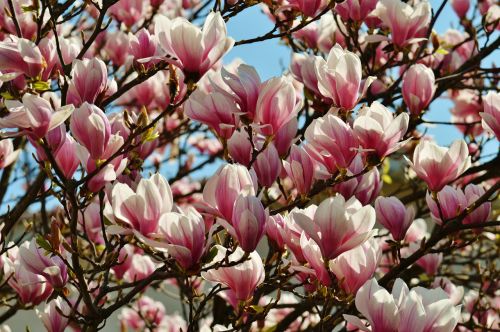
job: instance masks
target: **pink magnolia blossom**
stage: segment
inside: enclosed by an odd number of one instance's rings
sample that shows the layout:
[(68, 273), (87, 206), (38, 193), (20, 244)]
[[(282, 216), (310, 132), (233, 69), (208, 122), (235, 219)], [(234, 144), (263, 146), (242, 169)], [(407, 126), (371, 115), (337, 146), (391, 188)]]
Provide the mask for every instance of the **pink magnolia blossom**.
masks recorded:
[(403, 240), (414, 219), (416, 212), (412, 206), (405, 208), (404, 204), (396, 197), (392, 196), (390, 197), (378, 197), (375, 202), (375, 206), (377, 217), (377, 221), (389, 230), (394, 240), (399, 241)]
[(298, 125), (298, 121), (296, 117), (293, 117), (289, 122), (282, 126), (275, 136), (273, 141), (276, 148), (280, 156), (283, 157), (288, 154), (288, 151), (294, 140), (297, 133)]
[(451, 4), (453, 9), (457, 15), (461, 18), (464, 18), (466, 15), (469, 9), (470, 5), (470, 0), (451, 0)]
[(139, 254), (137, 253), (132, 256), (130, 267), (123, 275), (123, 279), (128, 282), (132, 282), (144, 279), (150, 276), (156, 269), (157, 265), (150, 256)]
[[(31, 0), (19, 0), (12, 3), (17, 21), (23, 37), (28, 39), (35, 38), (37, 31), (37, 23), (36, 19), (31, 11), (27, 11), (23, 8), (33, 5), (32, 4)], [(12, 34), (16, 34), (16, 25), (12, 16), (11, 10), (8, 1), (4, 2), (0, 2), (0, 25), (4, 31)]]
[[(488, 201), (483, 203), (473, 211), (466, 216), (463, 220), (464, 224), (470, 224), (487, 222), (492, 210), (492, 203)], [(467, 200), (467, 206), (471, 206), (473, 204), (481, 197), (485, 194), (484, 188), (478, 185), (473, 184), (469, 184), (464, 188), (464, 193)]]
[(241, 165), (232, 164), (230, 165), (221, 166), (217, 172), (207, 181), (203, 191), (203, 199), (208, 205), (211, 212), (222, 217), (227, 221), (232, 220), (234, 205), (239, 195), (243, 193), (250, 195), (255, 195), (257, 190), (257, 182), (254, 178), (255, 174), (251, 175), (247, 168)]
[(22, 96), (22, 103), (16, 102), (5, 102), (10, 114), (0, 119), (0, 128), (18, 128), (29, 136), (35, 140), (42, 138), (51, 130), (59, 126), (70, 116), (74, 109), (72, 105), (63, 106), (56, 111), (54, 111), (50, 103), (45, 99), (38, 96), (27, 93)]
[(383, 105), (376, 101), (369, 107), (365, 106), (359, 112), (359, 114), (353, 124), (353, 129), (363, 148), (370, 151), (381, 159), (396, 151), (402, 147), (407, 141), (400, 142), (408, 128), (409, 120), (408, 114), (402, 113), (394, 118), (392, 113)]
[(313, 219), (318, 207), (315, 205), (310, 205), (308, 208), (302, 209), (294, 208), (288, 216), (284, 216), (284, 221), (283, 225), (279, 224), (277, 226), (284, 226), (279, 228), (280, 231), (287, 248), (293, 253), (295, 259), (300, 263), (305, 263), (307, 262), (303, 254), (302, 249), (300, 242), (301, 237), (303, 230), (300, 225), (296, 219), (296, 215), (300, 219), (302, 215), (306, 215), (309, 219)]
[(426, 196), (426, 201), (431, 213), (432, 218), (439, 224), (441, 224), (454, 218), (464, 211), (468, 206), (467, 199), (461, 189), (456, 189), (450, 186), (445, 186), (442, 190), (437, 193), (437, 200), (440, 203), (437, 203), (428, 192)]
[(285, 220), (282, 215), (278, 214), (273, 216), (269, 216), (269, 217), (266, 223), (266, 235), (280, 250), (284, 250), (285, 241), (283, 235), (283, 230), (285, 226)]
[(402, 47), (408, 44), (420, 40), (420, 38), (425, 37), (431, 17), (431, 5), (425, 0), (420, 2), (413, 7), (411, 5), (399, 0), (382, 0), (378, 2), (376, 7), (372, 14), (378, 17), (382, 21), (384, 26), (388, 27), (391, 32), (392, 37), (392, 42), (397, 46)]
[(274, 135), (294, 117), (295, 117), (301, 104), (297, 98), (295, 89), (292, 83), (288, 78), (282, 77), (276, 77), (267, 81), (262, 84), (256, 106), (256, 110), (254, 122), (258, 124), (260, 132), (266, 136), (270, 136)]
[(357, 291), (355, 302), (357, 310), (366, 318), (370, 325), (368, 328), (358, 317), (350, 315), (343, 315), (346, 320), (357, 327), (362, 331), (383, 332), (396, 332), (453, 331), (460, 318), (460, 306), (456, 307), (441, 288), (429, 289), (418, 287), (409, 290), (407, 285), (400, 278), (395, 281), (391, 294), (377, 283), (376, 279), (370, 279)]
[(125, 64), (129, 55), (130, 41), (130, 35), (120, 30), (113, 32), (107, 32), (106, 37), (106, 42), (103, 49), (107, 56), (113, 63), (114, 65), (121, 66)]
[[(336, 43), (343, 47), (346, 47), (345, 35), (347, 35), (347, 29), (341, 20), (335, 20), (334, 16), (332, 12), (329, 12), (323, 15), (319, 21), (318, 30), (318, 49), (322, 52), (326, 54), (333, 48)], [(339, 5), (337, 2), (337, 6)]]
[(109, 120), (101, 109), (94, 105), (85, 102), (72, 113), (70, 126), (71, 132), (78, 142), (87, 148), (91, 158), (97, 160), (101, 159), (108, 144), (111, 134), (111, 128)]
[(57, 256), (50, 257), (46, 254), (44, 249), (40, 248), (36, 243), (34, 238), (31, 242), (25, 241), (19, 248), (19, 258), (22, 266), (30, 272), (44, 277), (49, 284), (54, 288), (63, 288), (68, 279), (67, 268), (65, 264), (61, 258)]
[[(416, 261), (416, 265), (420, 266), (424, 270), (427, 275), (432, 276), (436, 275), (442, 262), (443, 258), (443, 253), (430, 253), (421, 257)], [(411, 243), (409, 249), (407, 253), (408, 256), (420, 248), (420, 244), (415, 242)]]
[[(210, 269), (201, 273), (201, 276), (206, 280), (222, 284), (230, 288), (237, 300), (244, 301), (251, 299), (255, 290), (264, 280), (264, 267), (261, 258), (257, 252), (251, 252), (247, 260), (233, 266), (224, 266), (214, 269)], [(213, 262), (221, 261), (226, 255), (228, 263), (235, 262), (239, 262), (245, 254), (243, 250), (238, 247), (235, 251), (227, 256), (227, 249), (218, 245), (216, 245), (218, 252)]]
[(362, 174), (365, 167), (362, 157), (359, 153), (353, 160), (349, 166), (347, 174), (351, 176), (353, 175), (357, 175), (356, 177), (339, 183), (334, 186), (334, 190), (339, 193), (347, 199), (348, 199), (354, 196), (364, 205), (371, 204), (379, 194), (382, 188), (382, 182), (378, 168), (375, 167), (366, 173)]
[(135, 24), (141, 19), (146, 8), (146, 3), (141, 0), (121, 0), (113, 5), (110, 9), (110, 13), (119, 21), (124, 23), (126, 26), (131, 27)]
[(263, 152), (259, 153), (253, 165), (253, 168), (256, 174), (258, 181), (261, 186), (267, 187), (271, 187), (271, 186), (277, 178), (281, 171), (281, 160), (279, 155), (273, 143), (270, 143)]
[(129, 52), (134, 58), (134, 60), (141, 64), (147, 65), (152, 63), (151, 59), (157, 55), (158, 42), (156, 36), (150, 34), (148, 30), (143, 28), (135, 34), (129, 34)]
[(335, 5), (335, 11), (341, 16), (344, 21), (350, 19), (354, 21), (361, 22), (365, 19), (376, 6), (377, 2), (376, 0), (347, 0), (343, 2)]
[(104, 240), (102, 230), (102, 223), (104, 223), (104, 220), (101, 221), (100, 210), (100, 204), (98, 200), (93, 202), (89, 205), (82, 211), (78, 215), (78, 222), (82, 230), (93, 243), (98, 244), (104, 244)]
[(221, 70), (221, 75), (223, 80), (233, 93), (240, 110), (242, 112), (251, 120), (254, 118), (256, 110), (257, 100), (259, 96), (261, 81), (259, 75), (254, 67), (244, 64), (240, 64), (234, 71), (233, 73), (223, 67)]
[(107, 88), (108, 84), (107, 69), (105, 63), (101, 60), (97, 58), (91, 58), (93, 59), (75, 60), (73, 62), (73, 68), (71, 74), (72, 79), (69, 85), (67, 98), (67, 102), (79, 106), (85, 102), (91, 103), (91, 104), (95, 103), (98, 98)]
[(40, 275), (30, 272), (23, 266), (19, 260), (19, 250), (17, 246), (14, 246), (8, 250), (6, 254), (2, 256), (3, 272), (5, 277), (9, 278), (8, 281), (9, 286), (13, 288), (18, 295), (21, 302), (26, 305), (32, 304), (33, 305), (37, 305), (46, 300), (51, 294), (53, 289), (52, 288), (45, 278)]
[[(160, 241), (159, 246), (167, 249), (168, 254), (175, 258), (178, 263), (185, 269), (189, 269), (199, 262), (206, 249), (205, 240), (205, 223), (201, 215), (197, 212), (189, 209), (188, 213), (167, 213), (162, 215), (159, 221), (158, 237)], [(157, 247), (156, 243), (152, 243), (152, 247)]]
[(316, 56), (294, 53), (292, 57), (292, 61), (290, 67), (291, 72), (294, 78), (300, 82), (303, 83), (306, 88), (316, 95), (321, 96), (318, 86), (318, 78), (316, 74), (316, 63), (322, 60), (320, 57)]
[(488, 10), (485, 16), (485, 27), (488, 32), (493, 32), (496, 30), (500, 30), (500, 6), (498, 5), (492, 5)]
[(157, 173), (149, 179), (141, 179), (135, 189), (123, 183), (116, 183), (111, 192), (110, 204), (106, 212), (111, 220), (115, 220), (118, 224), (128, 228), (135, 233), (141, 234), (146, 237), (157, 231), (159, 222), (162, 215), (171, 211), (173, 206), (173, 199), (171, 190), (167, 181), (164, 177)]
[(9, 139), (5, 139), (0, 141), (0, 169), (2, 169), (10, 165), (16, 160), (19, 155), (21, 151), (20, 149), (16, 150), (14, 150), (13, 141)]
[(483, 98), (484, 112), (479, 113), (482, 119), (482, 125), (485, 130), (493, 134), (497, 137), (497, 140), (500, 140), (500, 93), (490, 92)]
[(66, 317), (70, 315), (72, 310), (68, 303), (61, 298), (56, 298), (45, 305), (43, 311), (36, 310), (38, 317), (41, 319), (44, 326), (48, 332), (65, 332), (69, 323), (69, 318)]
[(316, 279), (324, 286), (330, 286), (332, 282), (328, 271), (320, 248), (316, 242), (312, 238), (308, 238), (304, 231), (301, 233), (300, 240), (300, 246), (304, 257), (308, 264), (312, 270), (310, 274)]
[(118, 264), (112, 267), (112, 269), (117, 279), (122, 279), (124, 275), (131, 267), (134, 254), (134, 248), (135, 247), (130, 244), (125, 244), (123, 247), (119, 252), (118, 258), (117, 262)]
[(435, 79), (433, 71), (429, 68), (422, 64), (415, 64), (408, 69), (403, 78), (402, 89), (403, 98), (410, 111), (411, 114), (418, 115), (428, 106), (432, 99), (435, 91)]
[(211, 127), (217, 134), (221, 138), (229, 139), (235, 130), (239, 122), (239, 110), (234, 100), (228, 96), (217, 92), (208, 94), (203, 92), (200, 90), (196, 90), (186, 102), (184, 106), (185, 114), (192, 119), (203, 123)]
[(305, 15), (310, 17), (314, 17), (322, 11), (327, 6), (328, 2), (327, 0), (289, 0), (289, 2), (291, 6), (296, 8), (300, 11)]
[(299, 147), (293, 144), (291, 148), (290, 154), (287, 161), (283, 161), (283, 167), (286, 173), (292, 180), (299, 194), (307, 194), (312, 186), (315, 174), (314, 165), (312, 159), (309, 154), (305, 151), (303, 147)]
[(374, 238), (370, 238), (369, 240), (363, 243), (363, 244), (345, 252), (333, 260), (330, 261), (329, 266), (330, 269), (335, 275), (340, 282), (341, 287), (349, 294), (355, 294), (362, 285), (373, 276), (380, 260), (382, 252)]
[(225, 22), (219, 12), (210, 12), (204, 24), (203, 29), (197, 27), (184, 18), (178, 17), (172, 20), (162, 15), (158, 16), (155, 25), (155, 34), (159, 39), (159, 43), (165, 53), (169, 56), (175, 57), (174, 63), (185, 72), (187, 76), (194, 75), (201, 77), (217, 63), (232, 47), (234, 43), (233, 39), (228, 37)]
[(372, 229), (375, 224), (376, 217), (374, 208), (370, 206), (362, 206), (360, 202), (354, 198), (347, 201), (340, 194), (325, 200), (318, 206), (313, 218), (301, 213), (294, 213), (294, 219), (307, 235), (315, 241), (320, 248), (323, 255), (327, 260), (332, 259), (347, 251), (352, 249), (366, 241), (373, 233)]
[(162, 302), (156, 301), (145, 295), (133, 304), (131, 308), (123, 308), (118, 318), (119, 318), (121, 325), (127, 326), (137, 331), (145, 329), (146, 323), (150, 325), (159, 325), (166, 315), (166, 310)]
[(432, 287), (436, 288), (440, 288), (444, 290), (448, 295), (453, 304), (457, 305), (461, 303), (463, 299), (464, 295), (464, 287), (455, 285), (452, 281), (445, 277), (435, 277), (433, 284), (432, 282)]
[(54, 155), (55, 160), (59, 168), (64, 176), (68, 179), (72, 178), (76, 170), (80, 164), (80, 160), (76, 152), (77, 148), (76, 147), (77, 144), (74, 139), (70, 135), (65, 133), (63, 137), (63, 142), (57, 151)]
[(115, 156), (112, 160), (103, 167), (95, 174), (94, 173), (98, 168), (101, 162), (110, 158), (116, 154), (123, 146), (125, 140), (119, 135), (115, 134), (111, 136), (100, 160), (95, 160), (91, 158), (89, 153), (86, 148), (80, 145), (77, 145), (76, 150), (78, 156), (88, 175), (92, 174), (92, 175), (86, 184), (88, 189), (93, 192), (97, 192), (103, 188), (106, 184), (116, 180), (117, 177), (122, 174), (127, 164), (127, 159), (122, 155)]
[(330, 51), (326, 60), (319, 59), (316, 63), (316, 74), (318, 78), (318, 88), (321, 94), (325, 97), (332, 99), (335, 106), (346, 110), (350, 110), (354, 108), (360, 98), (371, 83), (372, 78), (366, 80), (362, 88), (362, 75), (360, 58), (355, 54), (349, 51), (345, 51), (340, 45), (336, 44)]
[(229, 154), (234, 161), (243, 165), (248, 166), (252, 158), (252, 144), (249, 137), (248, 133), (242, 130), (236, 130), (228, 140), (227, 142)]
[(316, 159), (325, 166), (329, 173), (334, 174), (337, 170), (347, 169), (356, 155), (359, 144), (351, 127), (334, 114), (330, 113), (313, 121), (306, 131), (305, 136), (307, 141), (316, 153), (312, 153), (311, 156)]
[(23, 38), (18, 38), (11, 36), (11, 40), (7, 39), (0, 41), (0, 71), (4, 72), (12, 72), (16, 74), (23, 74), (29, 77), (35, 78), (42, 72), (44, 64), (44, 59), (38, 47), (32, 42)]
[(257, 197), (249, 195), (248, 196), (240, 195), (234, 203), (233, 213), (231, 221), (231, 225), (226, 224), (229, 233), (233, 235), (238, 241), (242, 249), (246, 252), (251, 252), (255, 250), (260, 240), (264, 234), (268, 216), (268, 212), (264, 208), (261, 202)]
[(426, 141), (422, 141), (415, 149), (413, 156), (413, 162), (407, 160), (412, 168), (420, 178), (426, 182), (430, 191), (439, 192), (445, 186), (453, 181), (469, 168), (471, 162), (466, 143), (462, 140), (455, 140), (449, 148), (439, 146), (432, 142)]

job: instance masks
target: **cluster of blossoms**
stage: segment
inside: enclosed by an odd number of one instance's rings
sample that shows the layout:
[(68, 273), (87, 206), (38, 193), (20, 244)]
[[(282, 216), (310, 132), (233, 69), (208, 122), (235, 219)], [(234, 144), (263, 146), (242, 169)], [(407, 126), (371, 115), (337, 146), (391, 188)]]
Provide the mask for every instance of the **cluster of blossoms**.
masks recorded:
[[(215, 1), (209, 0), (90, 0), (84, 1), (4, 0), (0, 5), (0, 313), (0, 331), (9, 331), (9, 318), (23, 310), (33, 310), (49, 332), (100, 330), (107, 324), (125, 331), (326, 331), (448, 332), (500, 329), (498, 278), (498, 219), (500, 112), (499, 72), (487, 59), (500, 45), (500, 6), (491, 0), (471, 4), (468, 0), (445, 1), (433, 10), (428, 0), (342, 0)], [(278, 39), (292, 50), (290, 65), (280, 77), (265, 78), (242, 60), (224, 61), (224, 56), (237, 46)], [(270, 32), (252, 39), (233, 40), (225, 24), (257, 4), (275, 26)], [(443, 10), (453, 10), (461, 30), (451, 29), (441, 34), (433, 30)], [(438, 143), (426, 131), (434, 125), (457, 129), (456, 139), (449, 144)], [(445, 96), (450, 100), (449, 121), (430, 121), (434, 113), (433, 102)], [(177, 294), (177, 305), (163, 295)]]

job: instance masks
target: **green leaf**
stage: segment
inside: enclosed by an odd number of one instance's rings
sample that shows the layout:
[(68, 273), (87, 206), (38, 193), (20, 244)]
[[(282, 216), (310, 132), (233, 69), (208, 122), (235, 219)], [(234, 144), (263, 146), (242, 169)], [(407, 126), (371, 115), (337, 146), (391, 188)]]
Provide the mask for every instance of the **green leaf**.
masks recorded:
[(50, 83), (46, 81), (37, 81), (33, 83), (32, 84), (33, 88), (38, 91), (45, 91), (50, 90)]
[(440, 49), (439, 47), (436, 51), (437, 54), (446, 55), (450, 53), (445, 49), (440, 47)]
[(50, 244), (42, 235), (38, 234), (36, 237), (36, 242), (38, 245), (39, 246), (47, 251), (51, 252), (52, 250), (52, 248)]

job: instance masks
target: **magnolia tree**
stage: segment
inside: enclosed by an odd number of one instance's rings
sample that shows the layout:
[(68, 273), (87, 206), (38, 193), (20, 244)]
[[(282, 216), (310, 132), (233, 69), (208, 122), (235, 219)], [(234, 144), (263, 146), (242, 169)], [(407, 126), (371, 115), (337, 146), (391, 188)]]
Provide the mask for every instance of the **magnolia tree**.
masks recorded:
[[(35, 313), (48, 331), (96, 331), (100, 329), (130, 331), (346, 331), (400, 332), (499, 331), (498, 213), (500, 112), (499, 71), (491, 61), (500, 44), (500, 8), (495, 1), (434, 1), (364, 0), (244, 0), (98, 0), (2, 0), (0, 15), (0, 162), (1, 242), (0, 321), (7, 332), (10, 318), (27, 310)], [(223, 57), (241, 45), (258, 43), (278, 39), (291, 50), (291, 65), (278, 77), (263, 80), (256, 69), (240, 61), (226, 62)], [(275, 27), (266, 33), (242, 40), (232, 39), (225, 25), (257, 5)], [(456, 127), (461, 134), (450, 144), (437, 144), (427, 132), (429, 123), (442, 129)], [(446, 97), (453, 105), (445, 121), (429, 121), (433, 113), (447, 111), (433, 102)], [(441, 15), (451, 6), (460, 24), (440, 35), (435, 24), (448, 24), (452, 18)]]

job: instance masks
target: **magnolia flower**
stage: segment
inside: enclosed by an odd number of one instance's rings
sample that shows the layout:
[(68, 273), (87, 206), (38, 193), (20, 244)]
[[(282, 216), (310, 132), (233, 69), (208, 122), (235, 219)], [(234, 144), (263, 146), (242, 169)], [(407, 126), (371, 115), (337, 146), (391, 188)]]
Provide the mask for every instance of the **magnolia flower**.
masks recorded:
[(341, 169), (347, 169), (356, 155), (359, 144), (351, 127), (343, 121), (337, 116), (330, 113), (313, 121), (306, 131), (305, 136), (312, 149), (307, 151), (315, 152), (310, 155), (324, 166), (332, 174)]
[(9, 114), (7, 116), (0, 118), (0, 128), (18, 128), (29, 136), (35, 140), (42, 138), (51, 130), (59, 126), (70, 116), (74, 109), (73, 105), (67, 105), (60, 108), (56, 111), (54, 111), (49, 101), (41, 97), (27, 93), (22, 96), (22, 103), (9, 101), (6, 101), (6, 105), (9, 110)]
[(169, 185), (167, 181), (164, 177), (157, 173), (149, 179), (141, 179), (135, 190), (123, 183), (116, 183), (113, 187), (111, 194), (110, 205), (107, 205), (107, 217), (130, 230), (115, 226), (110, 226), (109, 230), (120, 232), (132, 232), (147, 237), (152, 233), (157, 231), (159, 221), (162, 215), (171, 211), (173, 206), (173, 196)]
[(229, 232), (231, 234), (237, 239), (240, 245), (245, 252), (251, 252), (255, 250), (260, 240), (264, 234), (266, 222), (268, 217), (268, 212), (264, 208), (261, 202), (257, 197), (248, 195), (249, 196), (240, 195), (235, 202), (231, 221), (231, 225), (225, 225)]
[(255, 174), (251, 174), (245, 166), (233, 164), (229, 165), (221, 166), (217, 172), (207, 181), (203, 191), (203, 200), (209, 206), (203, 207), (213, 214), (222, 217), (227, 221), (231, 221), (233, 214), (233, 209), (235, 202), (239, 195), (243, 193), (255, 196), (257, 189), (257, 182), (254, 178)]
[(72, 113), (70, 126), (71, 132), (78, 142), (87, 148), (91, 158), (97, 160), (101, 159), (108, 144), (111, 134), (111, 128), (109, 120), (101, 109), (94, 105), (85, 102)]
[(271, 186), (277, 178), (281, 172), (282, 168), (281, 160), (279, 155), (273, 143), (270, 143), (263, 152), (259, 153), (253, 165), (253, 168), (257, 177), (259, 184), (265, 187), (271, 187)]
[(212, 127), (219, 137), (227, 139), (231, 137), (239, 122), (239, 112), (240, 112), (234, 99), (229, 96), (218, 92), (206, 93), (200, 90), (196, 90), (186, 102), (184, 106), (185, 114), (190, 118)]
[(402, 89), (403, 98), (410, 111), (411, 114), (418, 115), (428, 106), (433, 97), (436, 88), (435, 83), (435, 77), (433, 71), (429, 68), (422, 64), (415, 64), (408, 69), (403, 78)]
[(289, 2), (291, 6), (296, 8), (307, 16), (311, 17), (315, 17), (320, 12), (327, 6), (328, 2), (327, 0), (289, 0)]
[(350, 19), (354, 21), (362, 22), (370, 13), (376, 6), (378, 0), (347, 0), (341, 3), (337, 3), (334, 9), (341, 16), (344, 21)]
[(360, 92), (362, 78), (361, 61), (357, 55), (349, 51), (345, 51), (340, 45), (336, 44), (330, 51), (326, 61), (321, 59), (316, 62), (316, 74), (318, 78), (318, 89), (323, 96), (332, 99), (335, 106), (343, 109), (350, 110), (354, 108), (361, 96), (363, 96), (365, 91), (372, 82), (372, 78), (367, 79), (363, 86), (361, 94)]
[(14, 150), (13, 141), (9, 139), (5, 139), (0, 141), (0, 169), (2, 169), (10, 165), (11, 164), (16, 160), (19, 155), (21, 151), (20, 149), (16, 150)]
[(464, 18), (466, 15), (469, 9), (470, 5), (470, 0), (451, 0), (451, 4), (453, 9), (460, 18)]
[(366, 241), (373, 233), (372, 229), (375, 223), (376, 216), (374, 208), (370, 206), (362, 206), (358, 199), (352, 198), (346, 202), (343, 196), (339, 195), (325, 200), (318, 206), (313, 218), (301, 213), (294, 213), (293, 218), (309, 237), (313, 239), (319, 246), (324, 257), (329, 260), (334, 258), (347, 251), (352, 249)]
[(254, 120), (259, 126), (259, 131), (266, 136), (270, 136), (274, 135), (294, 117), (300, 108), (301, 104), (296, 95), (296, 91), (292, 83), (288, 78), (282, 77), (279, 77), (268, 80), (262, 84), (256, 106), (256, 111)]
[(305, 259), (309, 265), (313, 270), (310, 274), (322, 284), (326, 286), (330, 286), (332, 281), (328, 271), (320, 248), (316, 242), (312, 238), (308, 238), (305, 232), (302, 232), (300, 239), (300, 245), (303, 255)]
[(45, 305), (43, 311), (36, 310), (38, 316), (42, 321), (44, 326), (48, 332), (65, 332), (69, 322), (69, 318), (67, 318), (70, 314), (72, 310), (68, 303), (61, 298), (56, 298)]
[(67, 268), (65, 264), (61, 258), (57, 256), (48, 257), (42, 248), (38, 247), (34, 238), (31, 242), (25, 241), (19, 248), (19, 257), (22, 266), (32, 273), (39, 275), (45, 278), (48, 283), (54, 288), (60, 288), (64, 287), (68, 279)]
[(182, 213), (172, 212), (163, 214), (160, 218), (158, 225), (158, 229), (157, 233), (153, 235), (154, 240), (140, 236), (143, 241), (150, 246), (160, 250), (165, 249), (168, 254), (174, 258), (184, 269), (188, 269), (197, 264), (207, 248), (205, 237), (205, 223), (202, 216), (195, 209), (190, 209), (186, 212), (180, 211)]
[(67, 98), (67, 102), (79, 107), (82, 103), (87, 102), (92, 104), (96, 102), (97, 98), (106, 90), (108, 84), (107, 69), (105, 63), (101, 60), (97, 58), (91, 58), (93, 59), (75, 60), (73, 62), (73, 68), (71, 74), (72, 79), (69, 85)]
[(296, 145), (292, 145), (291, 149), (290, 154), (287, 161), (283, 161), (283, 167), (287, 174), (292, 180), (297, 190), (301, 194), (307, 194), (311, 188), (313, 183), (315, 173), (314, 166), (311, 156), (309, 155), (303, 147), (297, 147)]
[(340, 282), (341, 287), (349, 294), (355, 294), (362, 285), (373, 276), (380, 260), (382, 253), (379, 246), (374, 238), (370, 238), (369, 240), (351, 250), (345, 252), (333, 260), (330, 261), (329, 266), (330, 269), (335, 275)]
[[(488, 201), (483, 203), (473, 211), (467, 214), (463, 221), (465, 224), (482, 223), (487, 221), (491, 213), (492, 207), (492, 203)], [(485, 191), (483, 187), (473, 184), (469, 184), (464, 188), (464, 193), (467, 200), (467, 206), (470, 206), (476, 202), (479, 198), (485, 194)]]
[(387, 229), (389, 230), (394, 240), (399, 241), (403, 240), (414, 219), (416, 212), (412, 206), (406, 209), (403, 203), (396, 197), (378, 197), (375, 202), (375, 206), (378, 222)]
[(491, 91), (483, 98), (484, 112), (481, 112), (480, 114), (482, 118), (482, 125), (485, 130), (493, 134), (500, 140), (500, 93), (496, 93)]
[(158, 36), (160, 46), (167, 55), (173, 57), (173, 62), (187, 74), (195, 75), (200, 78), (209, 70), (231, 49), (234, 44), (234, 40), (228, 37), (225, 22), (219, 12), (210, 12), (204, 24), (203, 29), (198, 28), (184, 18), (178, 17), (172, 20), (163, 15), (158, 15), (155, 24), (155, 35)]
[(415, 149), (412, 162), (405, 157), (412, 168), (416, 172), (418, 177), (425, 181), (431, 191), (438, 192), (446, 185), (458, 178), (464, 172), (469, 168), (471, 161), (466, 142), (462, 140), (455, 140), (449, 148), (439, 146), (432, 142), (426, 141), (422, 141)]
[(43, 276), (31, 272), (22, 265), (19, 259), (19, 248), (16, 246), (12, 246), (2, 257), (1, 261), (3, 265), (3, 270), (4, 276), (8, 278), (8, 283), (18, 295), (21, 302), (26, 305), (30, 304), (37, 305), (46, 300), (52, 293), (53, 289)]
[[(251, 299), (255, 290), (264, 280), (264, 267), (261, 258), (257, 252), (253, 252), (249, 254), (249, 258), (241, 263), (231, 266), (223, 266), (216, 268), (208, 269), (208, 271), (201, 272), (201, 276), (206, 280), (222, 284), (230, 288), (237, 300), (244, 301)], [(228, 255), (226, 248), (216, 245), (217, 251), (217, 255), (211, 264), (222, 261), (227, 255), (227, 262), (231, 263), (238, 262), (243, 258), (245, 254), (243, 250), (238, 247), (234, 252)]]
[(44, 59), (39, 49), (32, 41), (22, 38), (18, 38), (10, 35), (11, 40), (7, 39), (0, 42), (0, 71), (12, 72), (16, 75), (24, 74), (30, 77), (36, 77), (42, 72), (44, 64)]
[(156, 36), (152, 36), (147, 29), (143, 28), (134, 34), (129, 33), (129, 47), (128, 51), (134, 58), (138, 63), (147, 65), (157, 54), (158, 42)]
[(257, 100), (259, 96), (261, 81), (259, 75), (254, 67), (245, 64), (241, 64), (235, 69), (234, 74), (224, 68), (221, 68), (221, 76), (224, 82), (232, 92), (240, 109), (240, 111), (245, 113), (251, 121), (255, 116)]
[(464, 211), (467, 207), (467, 199), (461, 189), (456, 189), (450, 186), (446, 186), (437, 193), (437, 203), (428, 191), (426, 197), (426, 201), (431, 213), (432, 218), (439, 224), (441, 224), (454, 218)]
[(358, 317), (350, 315), (344, 315), (345, 319), (362, 331), (385, 332), (413, 332), (436, 331), (449, 332), (453, 331), (460, 317), (460, 306), (456, 307), (441, 288), (429, 289), (418, 287), (409, 290), (406, 284), (399, 278), (395, 282), (391, 294), (377, 283), (376, 279), (370, 279), (357, 291), (355, 302), (357, 310), (366, 318), (370, 325), (368, 328)]
[[(121, 175), (127, 165), (127, 159), (121, 154), (115, 155), (124, 146), (124, 138), (117, 134), (115, 134), (110, 136), (108, 143), (102, 155), (100, 160), (95, 160), (89, 156), (91, 155), (86, 148), (78, 144), (76, 146), (76, 152), (82, 164), (89, 175), (92, 174), (86, 183), (88, 189), (93, 192), (97, 192), (103, 188), (106, 184), (115, 180), (120, 175)], [(94, 173), (103, 160), (107, 160), (112, 157), (114, 158), (103, 167), (95, 174)]]
[(408, 114), (404, 113), (399, 114), (394, 118), (392, 113), (384, 106), (375, 100), (370, 107), (365, 106), (359, 112), (359, 114), (353, 124), (353, 129), (363, 148), (372, 151), (377, 157), (381, 159), (390, 154), (396, 151), (406, 144), (408, 140), (400, 142), (408, 128), (409, 120)]
[(401, 47), (414, 42), (420, 41), (426, 34), (431, 17), (431, 5), (425, 0), (420, 2), (413, 7), (411, 5), (399, 0), (382, 0), (377, 3), (376, 9), (370, 14), (378, 17), (382, 21), (384, 26), (388, 27), (391, 32), (392, 38), (392, 42), (396, 45)]

